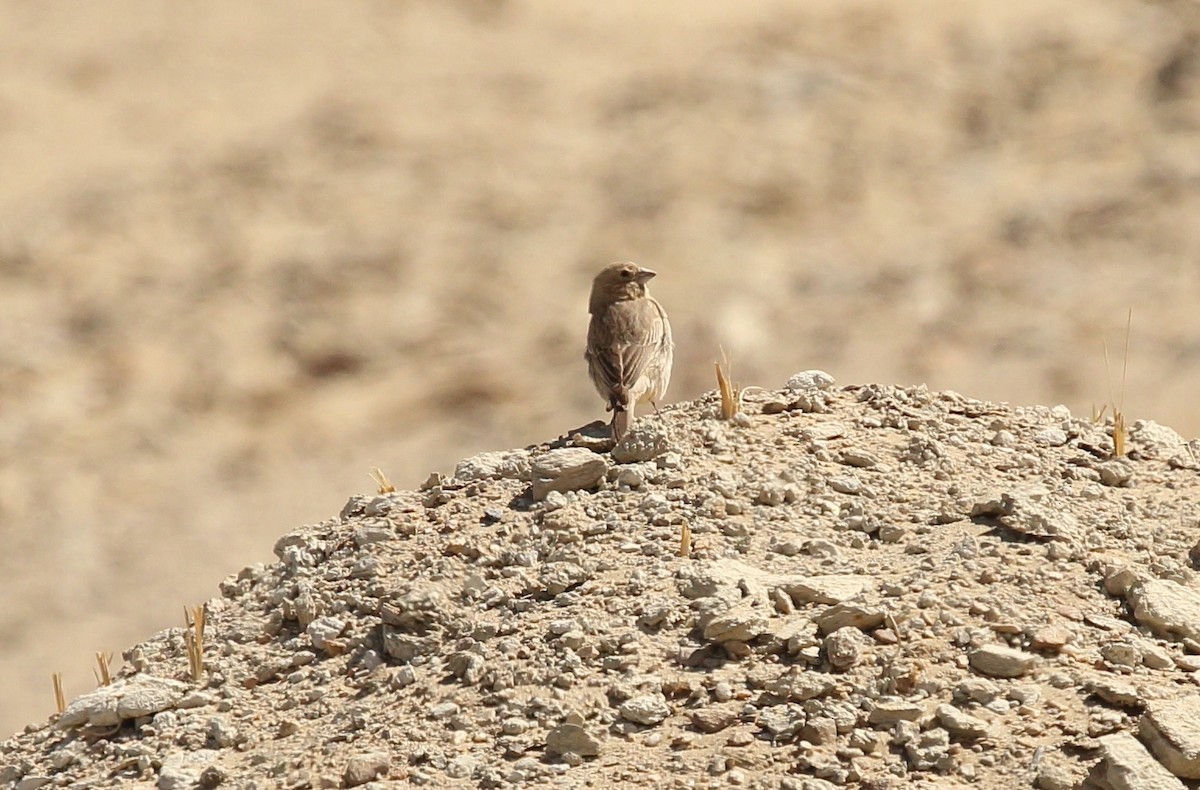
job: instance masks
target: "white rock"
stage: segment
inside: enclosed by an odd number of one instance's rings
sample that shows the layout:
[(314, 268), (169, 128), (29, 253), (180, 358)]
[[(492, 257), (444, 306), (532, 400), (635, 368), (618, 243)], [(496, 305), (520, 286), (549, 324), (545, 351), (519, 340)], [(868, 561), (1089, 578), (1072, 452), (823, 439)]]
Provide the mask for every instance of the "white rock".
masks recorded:
[(1159, 760), (1176, 776), (1189, 779), (1200, 779), (1200, 697), (1192, 695), (1175, 699), (1153, 700), (1146, 701), (1146, 713), (1141, 719), (1139, 733)]
[(796, 391), (809, 390), (813, 389), (824, 390), (831, 388), (835, 384), (835, 379), (831, 374), (818, 370), (807, 370), (793, 375), (788, 379), (785, 386), (787, 390)]
[(950, 704), (941, 704), (936, 707), (935, 714), (942, 726), (954, 736), (964, 739), (974, 739), (986, 737), (988, 733), (988, 723), (980, 718), (973, 716)]
[(118, 680), (110, 685), (101, 687), (74, 700), (59, 717), (56, 726), (63, 729), (79, 726), (114, 726), (124, 720), (153, 714), (174, 707), (188, 689), (187, 685), (179, 681), (147, 675), (136, 675), (131, 678)]
[(1154, 758), (1132, 734), (1121, 732), (1099, 738), (1106, 765), (1105, 779), (1114, 790), (1184, 790), (1184, 784)]
[(971, 651), (968, 657), (971, 666), (983, 674), (995, 677), (1013, 678), (1023, 675), (1037, 664), (1038, 657), (1030, 653), (998, 644), (990, 644)]
[(1160, 637), (1169, 638), (1179, 636), (1195, 639), (1200, 638), (1200, 591), (1169, 580), (1155, 579), (1132, 585), (1128, 592), (1128, 599), (1133, 607), (1134, 618), (1140, 623), (1148, 627)]
[(768, 619), (757, 609), (747, 605), (738, 605), (711, 619), (704, 628), (704, 638), (720, 642), (734, 641), (747, 642), (770, 630)]
[(798, 604), (814, 603), (837, 604), (857, 598), (875, 587), (875, 580), (871, 576), (843, 574), (805, 577), (781, 577), (773, 581), (773, 585), (787, 593)]
[(460, 461), (455, 468), (454, 479), (461, 482), (468, 482), (486, 479), (504, 479), (529, 480), (531, 476), (530, 453), (524, 450), (509, 450), (483, 453)]
[(607, 468), (604, 458), (587, 449), (575, 447), (568, 447), (551, 450), (535, 458), (531, 465), (532, 483), (532, 492), (535, 499), (542, 500), (550, 493), (554, 491), (564, 492), (592, 488), (599, 485), (605, 477)]
[(1148, 458), (1166, 458), (1181, 450), (1187, 443), (1185, 439), (1173, 429), (1149, 420), (1137, 420), (1130, 426), (1128, 438), (1131, 444), (1136, 446), (1140, 454)]
[(632, 722), (645, 725), (651, 725), (658, 724), (671, 714), (671, 710), (661, 695), (648, 694), (632, 697), (620, 705), (619, 712), (621, 717)]
[(336, 639), (346, 627), (346, 623), (343, 619), (332, 616), (325, 616), (312, 621), (307, 628), (306, 632), (315, 648), (323, 651), (327, 642)]
[(612, 459), (619, 464), (624, 464), (649, 461), (668, 452), (670, 448), (670, 439), (666, 425), (658, 421), (642, 419), (635, 422), (631, 428), (613, 448), (611, 452)]

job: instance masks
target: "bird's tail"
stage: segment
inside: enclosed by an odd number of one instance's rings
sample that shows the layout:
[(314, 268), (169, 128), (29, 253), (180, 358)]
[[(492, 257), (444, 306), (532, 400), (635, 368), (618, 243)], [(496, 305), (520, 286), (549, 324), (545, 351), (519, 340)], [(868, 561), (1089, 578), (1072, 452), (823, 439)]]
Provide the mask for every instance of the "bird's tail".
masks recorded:
[(615, 441), (620, 441), (627, 432), (632, 422), (632, 413), (626, 408), (619, 406), (614, 408), (613, 417), (611, 423), (613, 437)]

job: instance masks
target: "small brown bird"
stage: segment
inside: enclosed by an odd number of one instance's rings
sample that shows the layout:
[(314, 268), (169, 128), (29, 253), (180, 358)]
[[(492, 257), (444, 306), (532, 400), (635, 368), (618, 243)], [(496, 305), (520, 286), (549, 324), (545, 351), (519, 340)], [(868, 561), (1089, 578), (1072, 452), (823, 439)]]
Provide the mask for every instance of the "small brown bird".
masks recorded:
[(674, 347), (670, 325), (665, 310), (648, 292), (647, 283), (657, 273), (631, 262), (609, 264), (594, 278), (589, 303), (590, 321), (585, 356), (593, 383), (613, 414), (611, 425), (614, 439), (619, 441), (632, 423), (636, 403), (649, 401), (657, 411), (657, 402), (664, 397), (671, 373)]

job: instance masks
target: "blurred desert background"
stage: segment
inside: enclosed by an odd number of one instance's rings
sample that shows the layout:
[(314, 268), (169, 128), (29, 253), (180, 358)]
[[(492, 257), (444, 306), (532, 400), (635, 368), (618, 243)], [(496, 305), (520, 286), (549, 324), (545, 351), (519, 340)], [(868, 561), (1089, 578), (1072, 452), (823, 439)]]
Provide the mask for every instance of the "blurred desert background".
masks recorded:
[(1200, 3), (1127, 0), (684, 2), (482, 0), (373, 2), (35, 3), (7, 0), (0, 4), (0, 731), (52, 713), (51, 671), (63, 671), (70, 697), (91, 687), (94, 652), (116, 651), (182, 620), (182, 608), (213, 596), (222, 577), (270, 557), (274, 539), (297, 525), (335, 516), (348, 495), (369, 490), (372, 465), (407, 489), (466, 455), (549, 439), (604, 414), (581, 359), (590, 276), (607, 261), (632, 259), (661, 272), (653, 291), (671, 313), (678, 347), (672, 401), (713, 388), (712, 363), (723, 344), (740, 383), (779, 386), (793, 371), (821, 367), (847, 382), (917, 383), (1013, 403), (1065, 404), (1085, 416), (1119, 387), (1127, 310), (1134, 311), (1125, 412), (1200, 433)]

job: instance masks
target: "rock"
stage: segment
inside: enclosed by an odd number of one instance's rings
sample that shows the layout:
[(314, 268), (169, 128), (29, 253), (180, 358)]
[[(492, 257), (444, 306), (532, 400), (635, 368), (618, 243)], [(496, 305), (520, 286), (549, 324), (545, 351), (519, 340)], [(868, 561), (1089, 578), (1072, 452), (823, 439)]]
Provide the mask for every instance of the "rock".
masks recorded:
[(107, 686), (103, 686), (74, 700), (59, 717), (56, 726), (63, 729), (79, 726), (107, 727), (117, 725), (123, 720), (147, 716), (173, 707), (183, 696), (188, 689), (187, 685), (179, 681), (148, 675), (136, 675), (130, 678), (118, 680)]
[(1128, 591), (1128, 599), (1133, 608), (1134, 617), (1137, 622), (1150, 628), (1156, 635), (1164, 638), (1185, 637), (1196, 639), (1200, 636), (1200, 591), (1171, 580), (1153, 579), (1132, 585)]
[(836, 680), (827, 674), (806, 671), (796, 667), (785, 670), (778, 677), (765, 684), (765, 690), (777, 697), (795, 701), (803, 701), (820, 697), (830, 694), (837, 686)]
[(882, 610), (850, 603), (840, 603), (829, 607), (813, 618), (821, 634), (829, 634), (841, 628), (850, 626), (863, 630), (869, 630), (878, 627), (883, 624), (885, 615)]
[(988, 735), (989, 726), (987, 722), (963, 711), (957, 707), (949, 704), (941, 704), (936, 707), (935, 714), (942, 726), (955, 737), (968, 740), (982, 738)]
[(191, 790), (196, 787), (199, 782), (202, 768), (183, 755), (171, 755), (163, 760), (156, 785), (159, 790)]
[(786, 381), (785, 388), (791, 391), (818, 390), (828, 390), (836, 383), (834, 377), (826, 372), (818, 370), (808, 370), (793, 375)]
[(671, 709), (660, 695), (647, 694), (633, 697), (620, 704), (619, 713), (622, 718), (635, 723), (645, 725), (654, 725), (659, 723), (671, 714)]
[(781, 578), (774, 581), (774, 585), (790, 596), (797, 605), (810, 603), (837, 604), (856, 598), (873, 589), (875, 585), (874, 579), (868, 576), (844, 574), (822, 576)]
[(1126, 641), (1108, 642), (1100, 647), (1100, 653), (1103, 659), (1112, 665), (1130, 667), (1139, 666), (1142, 662), (1141, 653), (1136, 646)]
[(531, 466), (532, 484), (532, 493), (535, 500), (544, 500), (552, 491), (566, 492), (597, 487), (603, 480), (607, 471), (607, 466), (603, 457), (589, 450), (576, 447), (568, 447), (551, 450), (533, 459)]
[(1052, 506), (1044, 501), (1046, 492), (1039, 488), (1030, 488), (977, 499), (970, 511), (971, 517), (987, 517), (996, 518), (1006, 527), (1016, 532), (1036, 538), (1074, 540), (1080, 539), (1081, 530), (1075, 517), (1066, 509)]
[(827, 660), (835, 669), (842, 670), (850, 668), (858, 661), (864, 644), (862, 632), (854, 627), (843, 627), (833, 632), (825, 639), (823, 647)]
[(306, 632), (315, 648), (319, 650), (324, 650), (328, 641), (336, 639), (345, 629), (347, 624), (342, 618), (330, 616), (315, 619), (308, 625)]
[(1187, 445), (1187, 441), (1176, 431), (1168, 427), (1149, 420), (1137, 420), (1129, 428), (1128, 435), (1129, 443), (1136, 448), (1137, 452), (1140, 457), (1151, 459), (1164, 459), (1171, 456)]
[(1090, 693), (1094, 694), (1108, 704), (1119, 707), (1131, 708), (1140, 708), (1143, 703), (1142, 693), (1132, 684), (1116, 677), (1106, 676), (1100, 676), (1088, 680), (1084, 684), (1084, 688)]
[(1147, 701), (1145, 714), (1141, 719), (1139, 733), (1159, 761), (1176, 776), (1187, 779), (1200, 779), (1200, 697), (1192, 695), (1173, 699), (1153, 700)]
[(625, 464), (650, 461), (670, 451), (670, 438), (666, 425), (660, 421), (643, 419), (638, 419), (612, 450), (610, 455), (616, 463)]
[(571, 753), (584, 757), (594, 757), (600, 754), (602, 744), (600, 740), (589, 733), (583, 726), (569, 723), (563, 723), (551, 729), (546, 738), (546, 751), (551, 754), (560, 755)]
[(590, 573), (580, 565), (572, 562), (552, 562), (544, 565), (539, 575), (541, 589), (546, 593), (552, 596), (556, 596), (587, 581), (590, 577)]
[(868, 715), (868, 721), (874, 725), (891, 725), (899, 721), (917, 721), (924, 713), (924, 709), (920, 704), (897, 697), (883, 697), (878, 700)]
[(1106, 767), (1104, 777), (1113, 790), (1184, 790), (1184, 784), (1154, 758), (1134, 736), (1124, 732), (1119, 732), (1104, 736), (1099, 739)]
[(1071, 632), (1063, 626), (1052, 625), (1038, 628), (1033, 632), (1029, 643), (1032, 649), (1050, 652), (1058, 652), (1073, 639)]
[(739, 713), (737, 707), (726, 705), (715, 705), (694, 710), (690, 715), (692, 726), (699, 731), (705, 733), (715, 733), (725, 729), (737, 722), (739, 718)]
[(1133, 467), (1125, 460), (1115, 460), (1099, 464), (1097, 468), (1102, 485), (1113, 487), (1125, 487), (1131, 485), (1133, 474)]
[(770, 631), (769, 621), (758, 609), (746, 604), (742, 604), (734, 607), (712, 619), (704, 628), (704, 637), (712, 641), (721, 642), (735, 641), (748, 642), (760, 635)]
[(532, 471), (529, 452), (524, 450), (487, 452), (462, 460), (457, 464), (453, 477), (457, 482), (470, 482), (487, 479), (497, 479), (530, 480)]
[(713, 596), (724, 590), (737, 590), (742, 587), (750, 597), (766, 596), (767, 592), (767, 582), (771, 580), (771, 574), (739, 560), (724, 560), (720, 562), (704, 562), (682, 567), (679, 573), (680, 594), (689, 599), (695, 599)]
[(919, 770), (932, 770), (937, 769), (941, 760), (948, 756), (950, 739), (948, 731), (938, 728), (934, 728), (927, 731), (921, 732), (917, 737), (905, 744), (905, 753), (913, 767)]
[(349, 758), (342, 777), (347, 787), (356, 787), (370, 782), (379, 777), (386, 776), (390, 768), (390, 755), (382, 750), (355, 755)]
[(1046, 751), (1037, 766), (1037, 775), (1035, 781), (1035, 787), (1039, 790), (1076, 790), (1082, 785), (1088, 773), (1086, 767), (1077, 760), (1071, 758), (1059, 751)]
[(970, 665), (980, 673), (994, 677), (1013, 678), (1023, 675), (1038, 663), (1038, 657), (1024, 651), (997, 644), (989, 644), (972, 651), (968, 655)]

